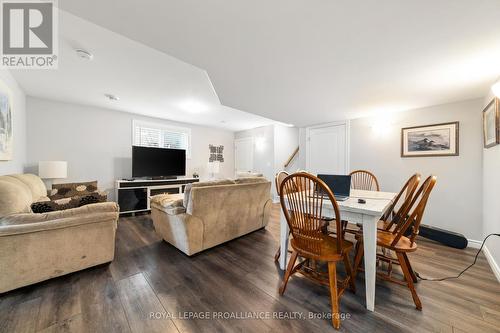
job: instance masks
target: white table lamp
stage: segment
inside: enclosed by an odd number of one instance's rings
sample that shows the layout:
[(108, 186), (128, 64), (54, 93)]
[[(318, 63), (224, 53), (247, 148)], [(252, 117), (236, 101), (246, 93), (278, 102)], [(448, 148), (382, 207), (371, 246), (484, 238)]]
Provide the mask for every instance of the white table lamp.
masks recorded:
[(38, 174), (40, 178), (45, 179), (58, 179), (67, 178), (67, 161), (40, 161), (38, 167)]

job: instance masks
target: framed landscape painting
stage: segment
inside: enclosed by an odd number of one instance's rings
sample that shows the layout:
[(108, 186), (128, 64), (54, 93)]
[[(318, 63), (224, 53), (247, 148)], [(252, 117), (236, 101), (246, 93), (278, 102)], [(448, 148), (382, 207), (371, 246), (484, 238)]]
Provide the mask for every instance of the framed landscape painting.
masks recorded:
[(448, 123), (402, 128), (401, 139), (401, 157), (448, 156), (459, 156), (459, 122), (451, 122)]
[(1, 91), (0, 92), (0, 160), (12, 160), (13, 139), (12, 118), (12, 113), (9, 95)]
[(499, 99), (495, 98), (489, 103), (483, 111), (483, 129), (484, 147), (489, 148), (496, 145), (500, 143), (499, 114)]

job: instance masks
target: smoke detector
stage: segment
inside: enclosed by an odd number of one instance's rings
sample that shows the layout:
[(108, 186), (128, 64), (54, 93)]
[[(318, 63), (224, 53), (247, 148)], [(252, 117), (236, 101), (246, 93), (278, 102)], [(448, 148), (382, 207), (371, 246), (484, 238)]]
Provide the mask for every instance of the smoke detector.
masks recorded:
[(78, 57), (82, 59), (88, 60), (89, 61), (93, 59), (93, 54), (83, 49), (76, 49), (75, 51)]

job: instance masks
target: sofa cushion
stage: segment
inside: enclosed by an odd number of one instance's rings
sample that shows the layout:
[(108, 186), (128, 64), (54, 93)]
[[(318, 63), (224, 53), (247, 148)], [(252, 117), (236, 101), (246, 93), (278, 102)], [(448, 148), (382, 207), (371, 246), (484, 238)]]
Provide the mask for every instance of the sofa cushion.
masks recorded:
[(13, 182), (6, 181), (4, 180), (0, 180), (0, 217), (2, 217), (10, 214), (21, 213), (27, 213), (31, 211), (30, 206), (32, 199), (31, 192), (27, 191), (20, 185)]
[(39, 201), (39, 198), (47, 196), (47, 190), (45, 185), (39, 176), (32, 174), (17, 174), (10, 176), (19, 180), (25, 184), (30, 190), (32, 195), (32, 202)]
[(265, 183), (269, 181), (266, 178), (262, 177), (245, 177), (243, 178), (239, 178), (235, 180), (235, 183), (238, 184), (248, 184), (261, 183)]
[(91, 181), (89, 182), (72, 183), (58, 184), (53, 184), (50, 193), (49, 197), (51, 200), (55, 200), (63, 198), (82, 196), (90, 194), (97, 191), (97, 181)]
[(186, 207), (188, 206), (190, 194), (192, 187), (192, 183), (189, 184), (188, 184), (184, 187), (183, 202), (183, 206)]
[(194, 186), (195, 188), (200, 187), (212, 186), (225, 185), (230, 185), (235, 184), (233, 180), (225, 179), (221, 179), (223, 180), (215, 180), (207, 181), (203, 182), (191, 183), (185, 186), (184, 191), (184, 195), (183, 206), (187, 208), (188, 207), (190, 198), (191, 190)]
[(222, 179), (220, 180), (214, 180), (202, 182), (193, 183), (191, 184), (193, 188), (198, 187), (214, 186), (227, 185), (231, 185), (236, 183), (232, 180), (228, 179)]
[(161, 194), (152, 197), (150, 201), (151, 206), (163, 211), (170, 215), (183, 214), (186, 210), (183, 204), (183, 198), (181, 194)]
[(238, 177), (236, 178), (249, 178), (258, 177), (262, 177), (263, 175), (262, 173), (252, 172), (237, 172), (236, 176)]

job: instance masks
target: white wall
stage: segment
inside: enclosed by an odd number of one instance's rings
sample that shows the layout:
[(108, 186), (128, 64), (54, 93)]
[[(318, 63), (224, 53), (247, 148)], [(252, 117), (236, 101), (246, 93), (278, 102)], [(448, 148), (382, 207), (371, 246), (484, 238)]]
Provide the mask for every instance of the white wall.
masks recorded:
[(99, 180), (99, 188), (109, 190), (112, 199), (114, 195), (114, 180), (131, 176), (132, 123), (133, 119), (191, 128), (192, 132), (192, 158), (187, 160), (187, 175), (192, 175), (193, 171), (198, 171), (202, 180), (208, 176), (207, 166), (209, 155), (208, 144), (224, 145), (224, 161), (221, 165), (220, 177), (232, 177), (234, 172), (234, 133), (230, 131), (182, 123), (178, 123), (101, 108), (64, 103), (36, 98), (28, 97), (27, 104), (28, 162), (30, 170), (36, 173), (38, 160), (68, 160), (68, 178), (63, 182)]
[[(480, 111), (483, 101), (479, 99), (456, 103), (436, 106), (393, 114), (385, 123), (386, 127), (377, 129), (372, 126), (381, 120), (374, 118), (362, 118), (351, 121), (350, 134), (350, 169), (366, 169), (372, 171), (378, 178), (383, 191), (397, 192), (412, 173), (419, 172), (424, 178), (431, 174), (437, 175), (437, 182), (428, 204), (423, 223), (464, 234), (467, 239), (481, 240), (483, 235), (482, 228), (482, 140), (482, 123)], [(422, 157), (400, 158), (401, 128), (406, 127), (439, 123), (460, 121), (460, 155), (451, 157)], [(500, 164), (500, 157), (496, 162)]]
[[(495, 146), (487, 149), (483, 149), (483, 231), (484, 237), (491, 233), (500, 233), (500, 204), (499, 200), (500, 196), (500, 145)], [(492, 236), (485, 245), (487, 257), (494, 271), (496, 271), (497, 277), (500, 281), (500, 238)], [(485, 99), (482, 108), (478, 108), (477, 112), (482, 115), (482, 110), (492, 99), (494, 95), (490, 94)]]
[[(274, 158), (274, 174), (280, 171), (285, 169), (284, 166), (285, 163), (296, 149), (299, 145), (299, 129), (294, 127), (290, 127), (279, 125), (274, 125), (274, 151), (275, 149)], [(295, 157), (291, 163), (286, 169), (288, 171), (296, 171), (298, 168), (298, 157)]]
[[(299, 143), (299, 129), (280, 125), (269, 125), (248, 130), (236, 132), (235, 139), (248, 138), (253, 138), (254, 144), (253, 171), (262, 173), (268, 179), (273, 182), (275, 174), (279, 171), (284, 169), (284, 164), (297, 147)], [(298, 167), (298, 158), (296, 158), (287, 170), (295, 171)], [(274, 185), (272, 185), (272, 195), (276, 197), (277, 193)]]
[(258, 127), (253, 129), (235, 132), (235, 139), (248, 138), (253, 138), (254, 140), (253, 171), (261, 173), (269, 180), (274, 180), (274, 125), (268, 125), (268, 126)]
[(13, 128), (13, 159), (10, 161), (0, 161), (0, 175), (19, 173), (23, 173), (27, 159), (26, 140), (26, 98), (24, 93), (10, 73), (4, 69), (0, 71), (0, 90), (2, 91), (10, 93), (12, 106)]

